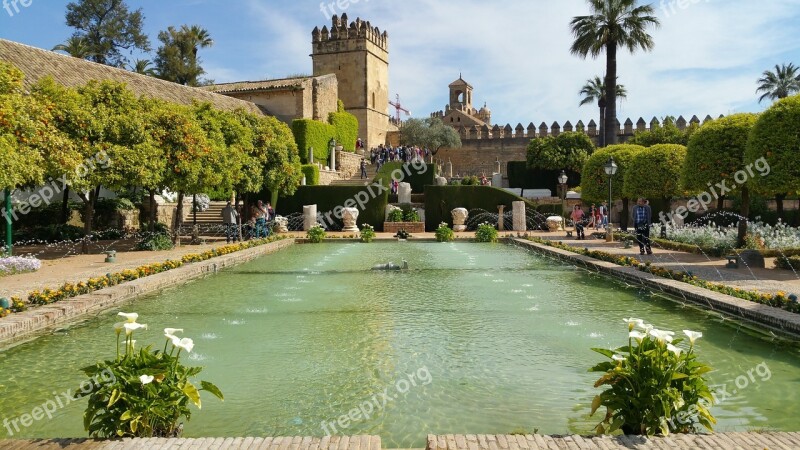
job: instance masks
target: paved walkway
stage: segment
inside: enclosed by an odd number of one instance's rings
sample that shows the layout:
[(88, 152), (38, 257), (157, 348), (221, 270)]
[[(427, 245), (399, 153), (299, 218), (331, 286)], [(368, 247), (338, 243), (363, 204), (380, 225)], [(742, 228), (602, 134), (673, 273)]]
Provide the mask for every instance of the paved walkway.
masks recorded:
[(766, 258), (766, 269), (749, 268), (742, 266), (738, 269), (725, 269), (727, 259), (693, 254), (677, 251), (661, 249), (655, 244), (653, 248), (654, 255), (640, 255), (637, 245), (626, 250), (620, 242), (608, 243), (601, 239), (592, 239), (587, 229), (587, 240), (578, 240), (573, 237), (567, 237), (563, 231), (554, 233), (538, 232), (531, 232), (533, 236), (548, 240), (560, 241), (565, 244), (579, 248), (587, 248), (591, 250), (598, 250), (617, 255), (633, 257), (643, 262), (650, 262), (654, 265), (673, 270), (689, 271), (700, 278), (736, 287), (745, 290), (756, 290), (774, 293), (780, 291), (800, 294), (800, 275), (788, 270), (774, 269), (775, 258)]
[[(620, 450), (626, 449), (647, 450), (800, 450), (800, 433), (752, 433), (724, 433), (709, 435), (673, 435), (648, 439), (634, 436), (576, 436), (510, 435), (429, 435), (426, 450)], [(22, 440), (0, 441), (0, 450), (95, 450), (152, 449), (157, 450), (176, 449), (309, 450), (381, 450), (381, 441), (379, 436), (331, 436), (333, 437), (237, 438), (155, 439), (130, 439), (111, 441), (98, 441), (86, 439)]]

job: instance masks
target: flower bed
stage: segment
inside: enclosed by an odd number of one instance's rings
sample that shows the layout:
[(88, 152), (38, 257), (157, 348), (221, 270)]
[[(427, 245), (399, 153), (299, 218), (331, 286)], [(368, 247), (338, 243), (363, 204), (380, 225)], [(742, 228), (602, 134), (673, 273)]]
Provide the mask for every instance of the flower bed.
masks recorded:
[(126, 269), (120, 272), (106, 274), (102, 277), (91, 278), (85, 282), (67, 283), (56, 289), (47, 288), (43, 290), (37, 290), (29, 292), (26, 302), (19, 297), (11, 297), (11, 308), (7, 310), (0, 309), (0, 318), (14, 312), (21, 312), (27, 310), (30, 305), (46, 305), (66, 299), (90, 293), (104, 288), (175, 269), (189, 263), (205, 261), (214, 257), (228, 254), (285, 239), (283, 236), (274, 236), (268, 238), (249, 241), (220, 247), (198, 254), (188, 254), (183, 256), (181, 260), (168, 260), (164, 262), (145, 265), (132, 269)]
[(34, 272), (40, 269), (42, 265), (41, 261), (34, 257), (28, 257), (11, 256), (0, 258), (0, 277), (10, 275), (23, 273)]
[(641, 271), (651, 273), (661, 277), (683, 282), (692, 285), (745, 300), (780, 308), (790, 312), (800, 313), (800, 307), (797, 296), (793, 294), (789, 295), (780, 291), (775, 294), (764, 293), (756, 290), (744, 290), (698, 278), (690, 272), (673, 270), (651, 265), (649, 262), (644, 264), (631, 257), (614, 255), (604, 252), (576, 248), (559, 242), (554, 242), (538, 238), (528, 238), (533, 242), (548, 246), (557, 248), (623, 266), (634, 267)]

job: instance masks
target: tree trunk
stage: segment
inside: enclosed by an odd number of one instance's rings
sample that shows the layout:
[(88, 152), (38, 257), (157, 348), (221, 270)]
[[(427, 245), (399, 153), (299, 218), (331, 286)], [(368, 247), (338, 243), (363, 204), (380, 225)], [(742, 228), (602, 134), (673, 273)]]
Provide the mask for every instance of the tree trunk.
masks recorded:
[(70, 218), (69, 215), (69, 196), (70, 190), (69, 186), (65, 186), (63, 193), (62, 203), (61, 208), (61, 224), (67, 224)]
[(616, 97), (617, 74), (617, 44), (612, 42), (607, 44), (606, 50), (607, 56), (606, 81), (605, 82), (606, 96), (605, 125), (606, 123), (605, 134), (605, 139), (604, 143), (606, 146), (617, 144), (617, 129), (616, 122), (617, 116), (616, 105), (617, 95)]
[(721, 197), (720, 195), (717, 201), (717, 211), (721, 211), (724, 209), (724, 205), (725, 197), (723, 194)]
[(606, 127), (605, 126), (606, 104), (605, 100), (601, 99), (598, 103), (599, 108), (600, 112), (599, 121), (598, 148), (602, 148), (605, 147), (605, 131)]
[(100, 186), (98, 186), (94, 189), (89, 191), (89, 197), (87, 198), (85, 194), (81, 194), (81, 198), (84, 203), (84, 238), (82, 242), (81, 251), (82, 254), (89, 254), (89, 246), (91, 235), (93, 222), (94, 208), (100, 190)]
[(156, 210), (155, 191), (153, 190), (149, 190), (149, 212), (148, 229), (151, 233), (155, 231)]
[(747, 232), (748, 217), (750, 212), (750, 195), (749, 190), (744, 184), (741, 189), (741, 205), (740, 214), (742, 218), (739, 223), (737, 239), (737, 247), (744, 247), (745, 243), (745, 239)]
[(237, 212), (237, 222), (239, 242), (243, 242), (243, 235), (242, 228), (243, 220), (242, 218), (243, 214), (243, 210), (240, 209), (239, 204), (240, 196), (237, 191), (235, 194), (235, 209)]
[(778, 218), (784, 221), (784, 201), (787, 196), (786, 192), (781, 194), (776, 194), (776, 198), (775, 199), (776, 203), (776, 207)]
[(185, 194), (181, 190), (178, 194), (176, 212), (174, 221), (175, 225), (173, 231), (173, 241), (176, 246), (180, 246), (180, 240), (181, 230), (183, 223), (184, 206), (183, 205), (184, 198)]
[(629, 214), (629, 198), (622, 198), (622, 210), (620, 220), (620, 229), (623, 231), (627, 231), (628, 226)]

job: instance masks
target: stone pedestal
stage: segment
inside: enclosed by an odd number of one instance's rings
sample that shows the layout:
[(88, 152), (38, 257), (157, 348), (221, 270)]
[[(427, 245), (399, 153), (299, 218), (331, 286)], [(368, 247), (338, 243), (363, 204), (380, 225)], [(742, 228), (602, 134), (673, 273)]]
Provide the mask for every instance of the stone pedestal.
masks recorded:
[(494, 173), (492, 176), (492, 185), (493, 187), (502, 188), (502, 184), (503, 177), (501, 173)]
[(357, 225), (357, 222), (359, 214), (359, 210), (355, 208), (344, 208), (342, 211), (342, 218), (344, 223), (343, 232), (347, 232), (356, 233), (360, 231)]
[(518, 232), (527, 232), (526, 210), (526, 206), (525, 202), (521, 201), (517, 201), (512, 203), (513, 209), (513, 231)]
[(314, 226), (317, 225), (317, 205), (308, 205), (303, 207), (304, 231), (307, 231)]
[(275, 231), (278, 233), (288, 233), (288, 220), (286, 217), (278, 216), (275, 219)]
[(399, 183), (398, 190), (398, 203), (403, 204), (410, 204), (411, 202), (412, 189), (410, 183)]
[(498, 205), (498, 223), (497, 225), (498, 231), (504, 231), (505, 227), (504, 218), (504, 211), (505, 205)]
[(551, 216), (546, 219), (546, 221), (547, 225), (550, 232), (554, 232), (558, 231), (561, 227), (563, 222), (563, 218), (559, 216)]
[(465, 224), (468, 217), (468, 211), (464, 208), (456, 208), (451, 211), (454, 226), (453, 229), (456, 232), (462, 232), (466, 231), (466, 226)]

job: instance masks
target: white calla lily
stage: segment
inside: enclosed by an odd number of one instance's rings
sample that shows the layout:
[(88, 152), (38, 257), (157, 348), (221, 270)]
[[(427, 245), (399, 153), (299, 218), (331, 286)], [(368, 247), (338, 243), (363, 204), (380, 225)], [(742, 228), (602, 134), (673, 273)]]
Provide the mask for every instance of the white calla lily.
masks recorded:
[(185, 331), (183, 329), (171, 328), (165, 328), (164, 331), (165, 335), (169, 335), (172, 336), (176, 333)]
[(671, 344), (667, 344), (667, 349), (672, 352), (677, 356), (680, 356), (682, 350), (679, 348)]
[(619, 362), (625, 361), (626, 360), (625, 356), (619, 354), (615, 354), (612, 356), (612, 360)]
[(114, 329), (117, 334), (120, 334), (124, 329), (125, 322), (118, 322), (113, 325)]
[(135, 322), (138, 318), (138, 313), (128, 313), (120, 312), (119, 311), (118, 316), (125, 317), (128, 323), (135, 323)]
[(673, 339), (674, 332), (666, 331), (664, 330), (652, 329), (647, 333), (661, 343), (671, 343)]
[(187, 352), (191, 352), (193, 348), (194, 344), (192, 339), (188, 338), (179, 339), (175, 337), (172, 342), (174, 346), (182, 350), (186, 350)]
[(695, 341), (703, 336), (703, 333), (689, 330), (683, 330), (683, 332), (688, 338), (692, 346), (694, 345)]
[(141, 324), (133, 322), (129, 322), (124, 324), (124, 328), (126, 332), (126, 336), (131, 334), (135, 331), (139, 329), (146, 329), (148, 325), (144, 324)]
[(139, 379), (143, 385), (146, 385), (150, 383), (154, 380), (154, 377), (153, 376), (145, 375), (141, 375)]
[(644, 325), (644, 321), (642, 319), (634, 318), (624, 318), (623, 321), (628, 324), (629, 330), (629, 332), (634, 330), (633, 329), (636, 327), (641, 327)]
[(629, 338), (635, 339), (640, 343), (646, 336), (647, 335), (638, 331), (632, 331), (630, 332), (629, 333)]

